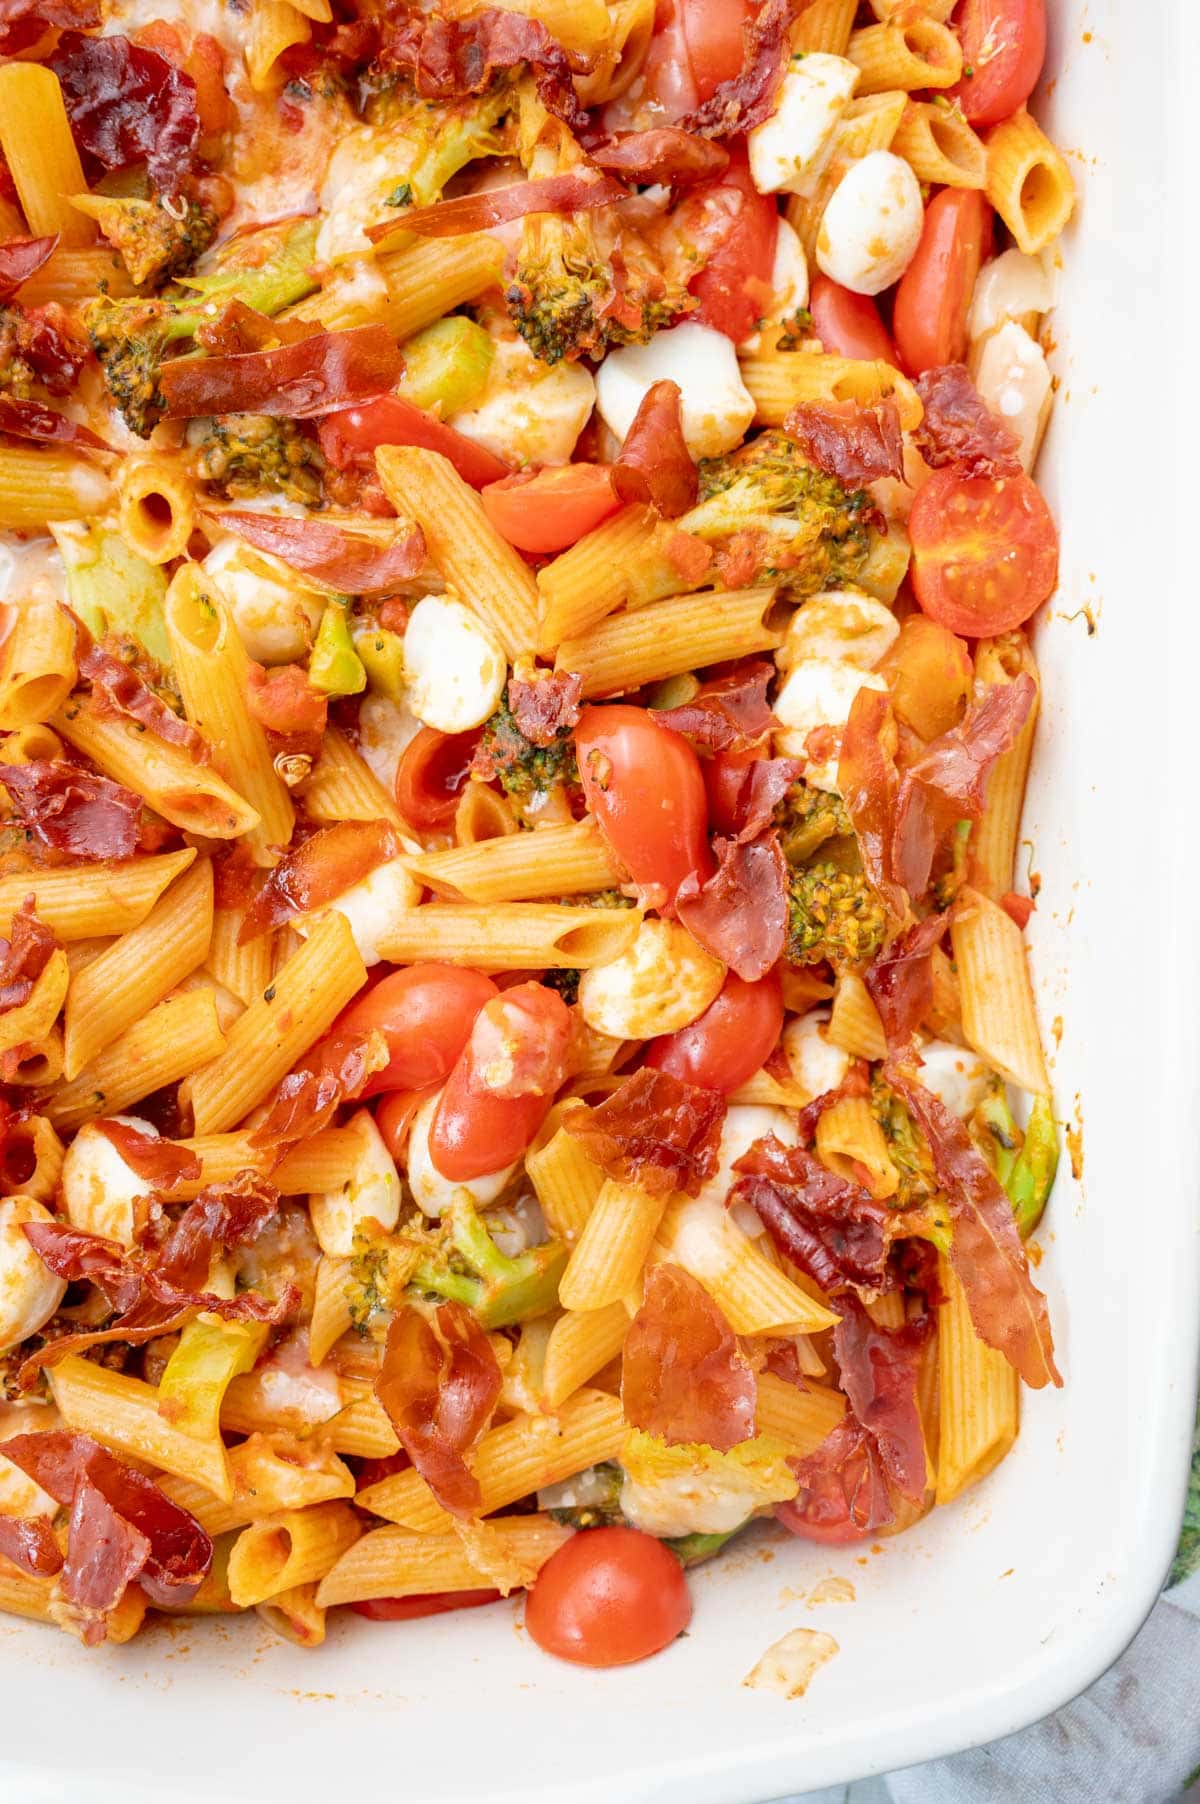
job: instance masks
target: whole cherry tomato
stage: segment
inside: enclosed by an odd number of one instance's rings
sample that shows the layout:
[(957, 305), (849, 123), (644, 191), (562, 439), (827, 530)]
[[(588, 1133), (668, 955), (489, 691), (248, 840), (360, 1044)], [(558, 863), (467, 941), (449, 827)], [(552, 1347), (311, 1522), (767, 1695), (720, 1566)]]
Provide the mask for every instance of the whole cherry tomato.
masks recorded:
[(544, 1650), (570, 1662), (599, 1668), (627, 1664), (659, 1652), (680, 1635), (691, 1620), (692, 1602), (682, 1567), (675, 1555), (655, 1537), (627, 1527), (607, 1527), (579, 1532), (546, 1561), (526, 1599), (525, 1624), (533, 1640)]
[(485, 1004), (476, 1017), (469, 1038), (446, 1083), (429, 1131), (430, 1161), (445, 1178), (462, 1182), (500, 1169), (524, 1154), (537, 1132), (565, 1075), (572, 1017), (559, 993), (533, 981), (505, 989)]
[(950, 98), (959, 100), (967, 121), (978, 127), (1001, 123), (1026, 102), (1035, 87), (1043, 65), (1046, 46), (1046, 0), (963, 0), (955, 21), (963, 49), (964, 76), (950, 92)]
[(443, 1083), (461, 1053), (480, 1008), (499, 992), (495, 983), (481, 972), (443, 964), (418, 964), (387, 975), (345, 1010), (334, 1026), (333, 1032), (381, 1030), (387, 1042), (390, 1055), (389, 1065), (373, 1076), (363, 1094), (368, 1097), (388, 1091), (421, 1088)]
[(773, 971), (757, 982), (747, 982), (730, 970), (718, 998), (693, 1022), (675, 1033), (652, 1042), (643, 1063), (689, 1083), (729, 1094), (759, 1070), (778, 1042), (784, 1015), (780, 977)]
[(684, 737), (657, 724), (644, 708), (622, 704), (584, 709), (575, 732), (577, 762), (587, 805), (618, 859), (624, 864), (634, 883), (646, 887), (661, 886), (670, 905), (682, 880), (695, 871), (703, 881), (714, 869), (706, 835), (707, 797), (699, 759)]
[(814, 332), (826, 352), (843, 357), (862, 360), (882, 360), (896, 366), (897, 353), (872, 297), (855, 293), (842, 287), (822, 273), (813, 278), (809, 303)]
[(979, 191), (945, 188), (928, 204), (919, 246), (895, 293), (893, 328), (899, 353), (910, 373), (917, 374), (935, 366), (964, 361), (968, 342), (968, 315), (976, 279), (992, 243), (992, 209)]
[(581, 462), (546, 468), (535, 473), (510, 475), (482, 489), (481, 500), (492, 526), (517, 549), (531, 553), (551, 553), (566, 549), (616, 511), (620, 504), (607, 465)]
[(396, 395), (386, 395), (364, 405), (327, 414), (318, 422), (318, 434), (324, 455), (337, 470), (349, 467), (360, 457), (386, 445), (415, 445), (436, 451), (447, 457), (467, 483), (478, 488), (508, 475), (508, 466), (484, 447), (406, 399)]

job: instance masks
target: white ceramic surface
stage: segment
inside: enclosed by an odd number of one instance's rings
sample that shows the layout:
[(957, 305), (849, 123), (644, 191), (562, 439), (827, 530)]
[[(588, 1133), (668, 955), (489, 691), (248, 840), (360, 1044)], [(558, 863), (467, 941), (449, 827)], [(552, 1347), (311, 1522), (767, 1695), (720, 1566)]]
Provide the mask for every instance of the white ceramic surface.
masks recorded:
[[(914, 1761), (1007, 1733), (1068, 1700), (1117, 1657), (1139, 1626), (1161, 1582), (1176, 1534), (1195, 1389), (1200, 1296), (1195, 921), (1196, 741), (1200, 720), (1195, 597), (1182, 586), (1182, 532), (1193, 525), (1195, 457), (1182, 457), (1183, 393), (1194, 390), (1194, 327), (1185, 321), (1187, 232), (1194, 229), (1195, 139), (1184, 70), (1200, 67), (1194, 0), (1053, 0), (1052, 93), (1042, 107), (1082, 186), (1055, 328), (1062, 391), (1040, 471), (1063, 526), (1062, 591), (1038, 638), (1049, 692), (1028, 816), (1031, 863), (1043, 880), (1033, 928), (1045, 1021), (1063, 1020), (1054, 1073), (1063, 1114), (1083, 1113), (1084, 1181), (1061, 1181), (1041, 1243), (1066, 1390), (1030, 1398), (1018, 1449), (982, 1489), (875, 1552), (831, 1554), (796, 1541), (741, 1551), (697, 1575), (691, 1633), (648, 1666), (592, 1675), (540, 1657), (505, 1606), (425, 1624), (372, 1626), (348, 1617), (317, 1655), (272, 1643), (251, 1624), (156, 1631), (126, 1648), (86, 1654), (61, 1635), (4, 1619), (0, 1634), (0, 1798), (7, 1804), (137, 1804), (169, 1795), (174, 1804), (306, 1804), (378, 1796), (434, 1804), (750, 1804)], [(830, 1631), (842, 1649), (800, 1702), (747, 1691), (738, 1683), (768, 1643), (800, 1623)], [(806, 1607), (804, 1596), (831, 1570), (853, 1580), (855, 1603)]]

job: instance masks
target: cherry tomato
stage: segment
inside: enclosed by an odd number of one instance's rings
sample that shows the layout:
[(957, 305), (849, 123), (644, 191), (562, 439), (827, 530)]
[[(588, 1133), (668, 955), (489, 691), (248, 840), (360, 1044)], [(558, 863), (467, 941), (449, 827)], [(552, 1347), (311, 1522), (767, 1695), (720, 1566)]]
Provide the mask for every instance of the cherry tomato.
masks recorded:
[(499, 992), (493, 980), (476, 971), (437, 963), (418, 964), (389, 974), (345, 1010), (331, 1031), (365, 1032), (376, 1028), (384, 1034), (391, 1057), (388, 1066), (373, 1076), (363, 1094), (368, 1097), (388, 1091), (422, 1088), (442, 1083), (461, 1054), (478, 1011)]
[(766, 746), (752, 748), (745, 752), (720, 752), (706, 760), (702, 766), (708, 801), (710, 823), (716, 832), (727, 835), (737, 833), (741, 829), (743, 798), (751, 766), (766, 757)]
[(783, 1022), (783, 1004), (780, 977), (773, 972), (757, 982), (747, 982), (730, 970), (718, 997), (698, 1018), (680, 1031), (653, 1041), (643, 1063), (689, 1083), (729, 1094), (759, 1070), (777, 1043)]
[(364, 405), (330, 413), (320, 420), (318, 430), (322, 451), (337, 470), (351, 466), (359, 456), (387, 445), (414, 445), (437, 451), (447, 457), (465, 481), (478, 488), (508, 475), (508, 467), (491, 452), (406, 399), (391, 394)]
[(619, 508), (607, 465), (592, 463), (574, 463), (511, 475), (481, 489), (483, 507), (495, 529), (519, 550), (532, 553), (552, 553), (568, 548)]
[(879, 668), (889, 683), (896, 716), (924, 740), (932, 740), (953, 727), (961, 718), (972, 692), (974, 676), (971, 654), (966, 642), (926, 615), (915, 611), (902, 622), (899, 636)]
[(509, 988), (485, 1004), (476, 1017), (469, 1039), (448, 1078), (430, 1129), (429, 1150), (432, 1163), (445, 1178), (463, 1182), (504, 1167), (524, 1154), (542, 1123), (565, 1076), (571, 1016), (559, 993), (533, 981)]
[(811, 288), (809, 307), (813, 322), (813, 330), (827, 353), (859, 360), (882, 360), (897, 366), (897, 353), (873, 299), (846, 289), (822, 274), (814, 277)]
[(826, 1503), (819, 1512), (811, 1507), (802, 1512), (793, 1504), (785, 1503), (776, 1506), (775, 1515), (791, 1533), (801, 1538), (825, 1545), (836, 1546), (853, 1544), (879, 1532), (874, 1528), (860, 1528), (854, 1521), (845, 1504), (834, 1510)]
[(699, 101), (708, 100), (723, 82), (735, 78), (741, 70), (744, 58), (743, 26), (750, 16), (750, 9), (745, 0), (676, 0), (689, 62), (691, 67)]
[(655, 1537), (627, 1527), (607, 1527), (579, 1532), (546, 1561), (526, 1599), (525, 1624), (532, 1638), (545, 1651), (577, 1664), (600, 1667), (628, 1664), (661, 1651), (686, 1628), (692, 1617), (692, 1603), (683, 1570), (676, 1556)]
[(382, 1097), (375, 1112), (376, 1125), (391, 1157), (398, 1166), (405, 1166), (407, 1159), (407, 1147), (413, 1120), (423, 1103), (436, 1092), (436, 1085), (426, 1088), (403, 1091), (392, 1091)]
[(358, 1601), (350, 1607), (361, 1616), (373, 1621), (407, 1621), (489, 1604), (501, 1600), (502, 1594), (498, 1589), (480, 1589), (415, 1595), (399, 1598), (383, 1598)]
[(450, 736), (428, 726), (418, 732), (405, 748), (397, 764), (394, 787), (396, 805), (407, 822), (418, 830), (425, 831), (447, 825), (454, 815), (462, 788), (468, 780), (470, 765), (479, 737), (478, 729)]
[(402, 1449), (393, 1454), (364, 1460), (359, 1464), (357, 1472), (357, 1489), (361, 1491), (387, 1478), (410, 1468), (411, 1462), (407, 1454)]
[(643, 708), (619, 705), (585, 708), (575, 731), (576, 754), (587, 806), (613, 850), (637, 885), (665, 887), (667, 904), (671, 904), (682, 880), (694, 871), (703, 881), (714, 869), (706, 835), (707, 799), (700, 761), (684, 737), (657, 724)]
[(992, 209), (979, 190), (943, 188), (927, 207), (919, 246), (896, 291), (892, 325), (900, 355), (911, 374), (919, 374), (934, 366), (965, 360), (968, 341), (967, 320), (976, 279), (983, 259), (990, 253), (992, 238)]
[(1046, 0), (963, 0), (955, 22), (963, 47), (964, 76), (949, 94), (960, 102), (966, 119), (975, 127), (998, 124), (1024, 104), (1035, 87), (1044, 61), (1046, 45)]
[(727, 170), (715, 182), (697, 185), (687, 198), (688, 212), (700, 221), (696, 234), (701, 245), (711, 238), (714, 243), (699, 274), (689, 284), (689, 290), (701, 303), (687, 319), (711, 326), (739, 344), (755, 330), (769, 303), (779, 215), (774, 194), (760, 195), (752, 183), (745, 151), (735, 152)]
[(1024, 623), (1055, 590), (1058, 570), (1058, 535), (1041, 492), (1028, 476), (962, 480), (949, 469), (936, 471), (918, 491), (910, 514), (909, 531), (913, 547), (912, 581), (922, 610), (950, 631), (968, 637), (994, 636)]

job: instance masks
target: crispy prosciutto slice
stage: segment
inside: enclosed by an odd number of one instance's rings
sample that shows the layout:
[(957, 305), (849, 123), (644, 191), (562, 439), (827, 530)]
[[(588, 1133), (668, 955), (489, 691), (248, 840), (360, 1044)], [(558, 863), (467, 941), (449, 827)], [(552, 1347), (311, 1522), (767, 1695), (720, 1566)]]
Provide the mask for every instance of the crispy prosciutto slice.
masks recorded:
[(681, 1190), (694, 1197), (717, 1169), (721, 1128), (727, 1103), (721, 1093), (696, 1086), (651, 1068), (643, 1068), (618, 1086), (606, 1100), (593, 1108), (579, 1102), (564, 1113), (563, 1125), (613, 1180), (636, 1185), (657, 1197)]
[(676, 911), (681, 922), (706, 949), (749, 983), (760, 979), (777, 964), (785, 949), (788, 918), (788, 870), (775, 832), (767, 831), (750, 841), (717, 838), (712, 845), (718, 861), (716, 873), (701, 884), (695, 872), (685, 878), (676, 895)]
[(127, 654), (125, 641), (110, 637), (99, 643), (93, 642), (81, 624), (77, 623), (79, 675), (90, 683), (94, 700), (102, 714), (124, 716), (161, 739), (182, 749), (197, 763), (211, 762), (211, 749), (202, 734), (189, 722), (173, 711), (150, 686), (138, 669), (135, 656)]
[[(425, 207), (404, 210), (401, 229), (426, 237), (450, 237), (486, 230), (537, 213), (567, 214), (606, 207), (627, 196), (627, 189), (610, 177), (582, 168), (565, 173), (439, 201)], [(399, 229), (390, 221), (369, 230), (368, 235), (378, 241)]]
[[(13, 300), (21, 286), (49, 260), (59, 242), (57, 234), (12, 239), (0, 244), (0, 304), (6, 304)], [(0, 35), (3, 31), (3, 21), (9, 17), (7, 9), (0, 9)]]
[(362, 1095), (371, 1077), (386, 1067), (390, 1059), (385, 1038), (377, 1029), (365, 1034), (347, 1033), (327, 1036), (308, 1052), (302, 1062), (280, 1082), (265, 1117), (251, 1134), (252, 1144), (276, 1149), (314, 1133), (329, 1124), (339, 1104)]
[(51, 27), (73, 27), (81, 30), (94, 29), (101, 24), (101, 11), (98, 0), (3, 0), (0, 4), (0, 56), (15, 56), (35, 45)]
[(926, 1490), (926, 1450), (917, 1395), (918, 1366), (932, 1327), (931, 1319), (925, 1316), (893, 1331), (876, 1326), (857, 1297), (848, 1292), (836, 1301), (841, 1318), (834, 1331), (834, 1351), (842, 1384), (858, 1422), (875, 1440), (888, 1482), (909, 1501), (920, 1502)]
[(729, 154), (722, 146), (697, 134), (667, 125), (645, 131), (614, 134), (592, 147), (589, 153), (591, 161), (598, 167), (626, 182), (642, 185), (665, 183), (677, 188), (718, 177), (729, 165)]
[(540, 99), (547, 109), (574, 127), (585, 126), (588, 115), (577, 99), (571, 80), (574, 61), (539, 20), (491, 7), (464, 21), (411, 14), (390, 27), (382, 43), (380, 59), (384, 66), (410, 73), (419, 96), (433, 100), (451, 100), (485, 92), (499, 73), (522, 64), (533, 74)]
[(385, 546), (354, 533), (334, 522), (312, 517), (301, 518), (230, 509), (214, 516), (215, 525), (347, 595), (372, 595), (389, 593), (407, 582), (421, 569), (425, 556), (425, 540), (419, 527), (410, 526)]
[(141, 799), (122, 785), (86, 771), (65, 760), (33, 760), (23, 765), (0, 765), (0, 783), (7, 790), (17, 821), (45, 847), (80, 861), (118, 861), (131, 858), (138, 849)]
[(397, 856), (401, 848), (394, 830), (386, 821), (344, 821), (319, 830), (290, 850), (276, 865), (247, 912), (239, 934), (239, 943), (246, 943), (295, 916), (324, 906), (382, 865)]
[(710, 98), (678, 123), (683, 129), (708, 137), (721, 138), (747, 131), (769, 118), (774, 108), (776, 93), (786, 68), (789, 49), (788, 31), (794, 18), (802, 11), (807, 0), (766, 0), (743, 29), (743, 64), (738, 73), (720, 84)]
[(35, 985), (59, 944), (57, 936), (37, 917), (34, 898), (31, 894), (13, 915), (8, 938), (0, 938), (0, 1014), (21, 1006), (29, 1000)]
[(92, 37), (65, 30), (49, 65), (58, 77), (75, 141), (82, 152), (107, 170), (121, 170), (144, 162), (155, 190), (173, 196), (193, 164), (201, 132), (194, 79), (158, 53), (119, 35)]
[(772, 1134), (757, 1142), (733, 1167), (738, 1176), (729, 1202), (746, 1202), (755, 1209), (779, 1251), (830, 1293), (840, 1293), (853, 1283), (884, 1289), (894, 1285), (887, 1272), (889, 1209), (864, 1188), (829, 1171), (815, 1156), (800, 1146), (784, 1147)]
[(623, 502), (653, 505), (664, 519), (676, 518), (694, 505), (698, 492), (698, 472), (684, 439), (681, 415), (681, 392), (677, 384), (666, 380), (654, 383), (642, 399), (611, 473), (612, 486)]
[(1054, 1361), (1053, 1342), (1045, 1298), (1032, 1282), (1026, 1255), (1017, 1232), (1011, 1202), (970, 1138), (964, 1125), (940, 1100), (902, 1069), (887, 1069), (888, 1080), (901, 1095), (928, 1142), (938, 1182), (948, 1198), (952, 1223), (950, 1261), (965, 1293), (972, 1321), (981, 1339), (1003, 1354), (1032, 1389), (1063, 1382)]
[(738, 1348), (737, 1339), (720, 1309), (696, 1279), (678, 1266), (663, 1263), (652, 1266), (646, 1276), (644, 1300), (630, 1327), (623, 1351), (621, 1396), (625, 1418), (630, 1425), (673, 1444), (701, 1443), (723, 1452), (754, 1436), (757, 1387), (754, 1374)]
[(928, 464), (935, 469), (950, 466), (963, 478), (997, 478), (1021, 473), (1016, 435), (984, 404), (964, 364), (936, 366), (921, 373), (915, 385), (924, 407), (923, 418), (914, 433), (914, 441)]
[(785, 429), (815, 465), (852, 489), (884, 476), (899, 478), (903, 476), (903, 443), (898, 410), (892, 401), (886, 400), (870, 408), (856, 403), (828, 404), (805, 403), (797, 406), (786, 418)]
[(26, 1519), (0, 1515), (0, 1554), (30, 1576), (51, 1576), (62, 1569), (63, 1556), (48, 1519), (41, 1517)]
[(907, 895), (893, 863), (893, 837), (899, 794), (899, 777), (888, 741), (895, 733), (890, 703), (886, 693), (864, 687), (856, 693), (842, 737), (838, 768), (838, 785), (856, 835), (866, 876), (896, 920), (903, 919), (907, 909)]
[(523, 675), (513, 674), (508, 683), (507, 700), (518, 729), (524, 738), (537, 747), (547, 748), (579, 721), (582, 677), (566, 672), (554, 672), (542, 669), (531, 669)]
[(865, 974), (865, 983), (882, 1021), (890, 1050), (897, 1050), (906, 1046), (931, 1009), (933, 1002), (932, 953), (948, 927), (947, 914), (935, 914), (905, 930), (878, 954)]
[(481, 1499), (480, 1487), (465, 1458), (489, 1422), (501, 1388), (501, 1370), (486, 1334), (467, 1309), (456, 1303), (446, 1303), (429, 1319), (411, 1306), (401, 1307), (391, 1322), (375, 1390), (408, 1456), (444, 1508), (462, 1519), (477, 1513)]
[(697, 744), (712, 752), (745, 753), (759, 746), (778, 725), (767, 701), (767, 689), (776, 672), (766, 660), (749, 660), (702, 684), (694, 698), (669, 710), (651, 710), (652, 716), (661, 725), (683, 734)]
[(249, 412), (289, 418), (311, 418), (373, 401), (391, 392), (403, 372), (403, 359), (392, 335), (381, 325), (373, 324), (314, 334), (276, 347), (222, 356), (178, 358), (164, 365), (160, 380), (166, 401), (166, 418), (183, 418)]
[(790, 1464), (800, 1486), (795, 1500), (777, 1505), (775, 1515), (796, 1536), (832, 1546), (858, 1541), (894, 1520), (880, 1449), (871, 1435), (850, 1411), (813, 1454)]
[(17, 1436), (0, 1444), (0, 1451), (70, 1512), (66, 1561), (60, 1581), (64, 1597), (79, 1610), (84, 1641), (93, 1645), (106, 1639), (105, 1617), (120, 1601), (129, 1584), (136, 1581), (151, 1602), (165, 1608), (184, 1606), (196, 1595), (212, 1564), (213, 1542), (198, 1522), (152, 1482), (87, 1436), (54, 1430)]
[(0, 433), (36, 442), (76, 444), (80, 449), (112, 452), (112, 447), (87, 428), (37, 401), (0, 396)]
[(159, 1193), (169, 1196), (181, 1183), (194, 1181), (200, 1177), (202, 1169), (201, 1161), (195, 1153), (163, 1136), (144, 1133), (125, 1122), (112, 1118), (103, 1118), (94, 1123), (95, 1128), (107, 1138), (125, 1164)]

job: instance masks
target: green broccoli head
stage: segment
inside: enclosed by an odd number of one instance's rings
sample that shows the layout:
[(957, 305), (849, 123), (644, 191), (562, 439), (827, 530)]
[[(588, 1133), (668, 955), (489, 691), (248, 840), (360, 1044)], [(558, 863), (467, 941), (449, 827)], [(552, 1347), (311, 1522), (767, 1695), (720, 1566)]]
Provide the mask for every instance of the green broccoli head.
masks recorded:
[(573, 740), (569, 729), (562, 730), (548, 747), (536, 746), (522, 734), (510, 709), (506, 692), (498, 711), (487, 720), (473, 764), (473, 773), (485, 780), (498, 779), (506, 793), (519, 803), (528, 804), (536, 801), (560, 785), (577, 788), (579, 779)]
[(198, 447), (198, 474), (233, 500), (250, 498), (266, 491), (280, 492), (289, 500), (311, 505), (320, 500), (322, 461), (317, 443), (292, 420), (252, 414), (234, 414), (213, 420)]
[(852, 837), (853, 827), (841, 798), (800, 780), (795, 782), (774, 811), (774, 823), (778, 829), (780, 846), (789, 864), (795, 866), (806, 863), (828, 840)]
[(459, 1190), (441, 1217), (435, 1250), (420, 1261), (412, 1275), (413, 1289), (433, 1297), (459, 1302), (471, 1309), (484, 1328), (495, 1329), (544, 1315), (558, 1303), (558, 1283), (570, 1252), (564, 1241), (547, 1241), (510, 1257), (501, 1252), (466, 1190)]
[(89, 208), (108, 242), (118, 251), (135, 284), (161, 282), (188, 271), (213, 241), (219, 221), (215, 212), (196, 198), (182, 197), (179, 211), (165, 204), (161, 196), (142, 198), (92, 196)]
[(366, 100), (364, 120), (381, 134), (381, 155), (386, 156), (391, 188), (385, 204), (396, 209), (396, 228), (403, 230), (405, 207), (435, 204), (450, 179), (474, 160), (501, 155), (510, 147), (504, 124), (514, 100), (509, 82), (497, 82), (486, 93), (452, 102), (421, 99), (406, 76), (386, 75), (377, 80)]
[(160, 299), (114, 300), (102, 295), (84, 308), (84, 322), (111, 395), (131, 431), (148, 438), (166, 409), (159, 379), (162, 365), (173, 345), (193, 335), (201, 316), (176, 301)]
[(794, 965), (805, 965), (827, 960), (837, 969), (855, 968), (869, 962), (882, 945), (886, 929), (886, 911), (863, 874), (844, 871), (829, 862), (790, 871), (789, 880), (789, 923), (785, 957)]
[(808, 461), (785, 432), (771, 428), (731, 453), (699, 463), (700, 501), (677, 522), (678, 527), (714, 545), (722, 578), (737, 587), (773, 583), (795, 599), (849, 583), (859, 574), (870, 550), (869, 524), (874, 502), (865, 490), (852, 490)]
[(524, 223), (516, 272), (505, 294), (512, 323), (537, 358), (551, 364), (584, 356), (600, 358), (612, 347), (644, 342), (696, 304), (681, 283), (673, 279), (647, 244), (629, 228), (614, 229), (611, 221), (588, 213), (571, 216), (533, 214)]
[(895, 1208), (922, 1212), (926, 1218), (926, 1235), (944, 1251), (948, 1245), (947, 1210), (944, 1196), (938, 1185), (928, 1144), (913, 1119), (904, 1101), (877, 1073), (871, 1080), (871, 1107), (883, 1131), (889, 1154), (898, 1174), (898, 1190), (892, 1201)]

